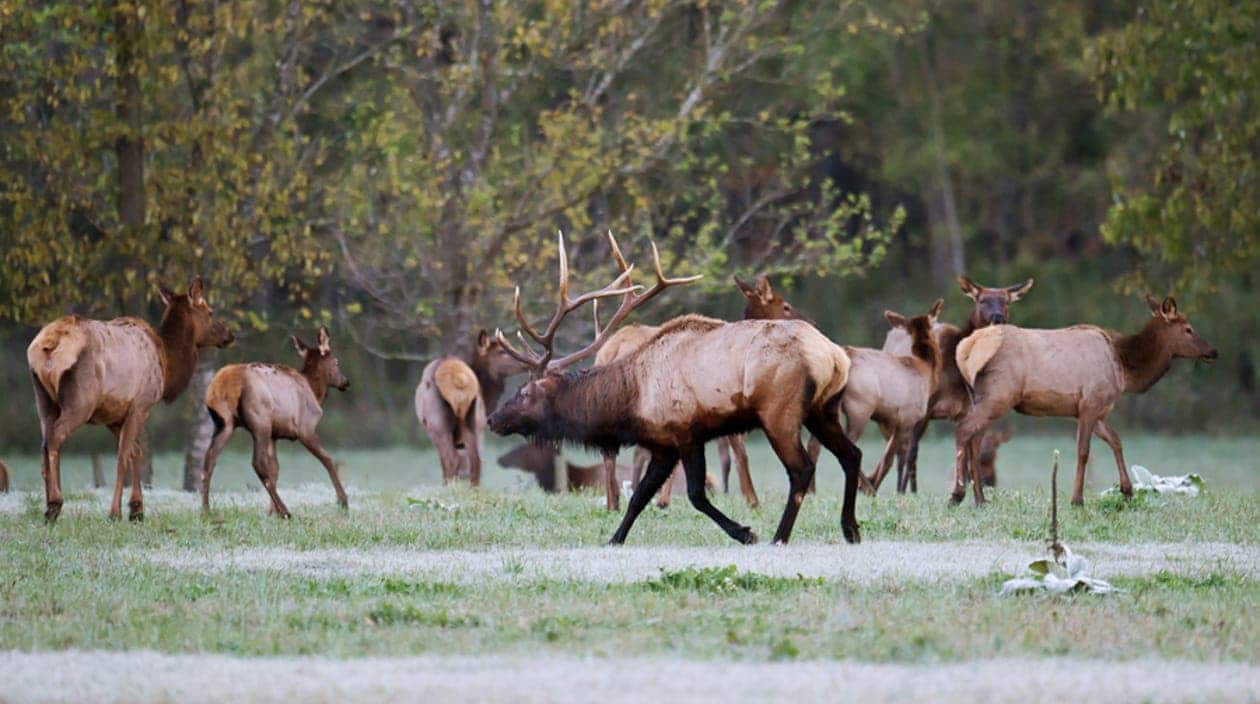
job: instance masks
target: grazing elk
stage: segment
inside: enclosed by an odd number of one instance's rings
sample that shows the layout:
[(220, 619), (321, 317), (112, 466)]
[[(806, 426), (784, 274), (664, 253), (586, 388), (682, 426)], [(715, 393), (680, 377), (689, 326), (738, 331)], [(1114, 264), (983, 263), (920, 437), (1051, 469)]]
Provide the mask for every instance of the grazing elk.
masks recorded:
[(1119, 437), (1105, 420), (1124, 393), (1144, 393), (1167, 373), (1176, 358), (1215, 360), (1218, 350), (1197, 334), (1172, 297), (1159, 301), (1147, 295), (1151, 318), (1139, 333), (1127, 335), (1087, 324), (1053, 330), (1025, 329), (1007, 325), (984, 328), (963, 341), (957, 349), (957, 363), (964, 379), (973, 391), (975, 401), (956, 429), (957, 466), (951, 502), (958, 503), (964, 496), (963, 473), (970, 470), (976, 504), (985, 502), (973, 445), (992, 423), (1012, 410), (1027, 415), (1077, 418), (1077, 463), (1072, 503), (1081, 506), (1091, 438), (1095, 433), (1110, 446), (1116, 460), (1122, 495), (1132, 497), (1132, 490)]
[(465, 357), (448, 356), (437, 359), (425, 366), (414, 396), (415, 412), (438, 452), (442, 468), (443, 482), (448, 483), (460, 475), (461, 453), (466, 460), (469, 481), (474, 487), (479, 485), (481, 470), (480, 452), (486, 413), (496, 407), (508, 377), (527, 372), (528, 368), (504, 351), (500, 343), (482, 329), (476, 338), (472, 352)]
[(109, 516), (116, 519), (121, 515), (122, 486), (131, 476), (130, 520), (143, 521), (143, 501), (139, 471), (142, 450), (137, 438), (153, 406), (160, 400), (170, 403), (188, 386), (197, 363), (199, 347), (229, 345), (235, 338), (223, 322), (216, 320), (204, 296), (203, 280), (195, 276), (184, 294), (177, 294), (159, 283), (159, 292), (166, 308), (157, 330), (138, 318), (124, 317), (105, 322), (69, 315), (43, 327), (26, 350), (42, 433), (41, 469), (46, 491), (46, 521), (56, 522), (64, 502), (60, 484), (61, 447), (73, 432), (86, 423), (108, 426), (118, 441), (117, 475)]
[[(900, 490), (908, 489), (917, 493), (917, 464), (919, 444), (930, 420), (960, 421), (970, 407), (970, 396), (957, 366), (955, 352), (960, 342), (977, 330), (990, 325), (1006, 323), (1009, 319), (1009, 305), (1022, 299), (1035, 283), (1031, 278), (1020, 284), (995, 288), (978, 285), (966, 276), (958, 276), (960, 289), (973, 301), (973, 308), (966, 322), (961, 327), (948, 324), (937, 324), (936, 333), (942, 359), (942, 370), (937, 388), (929, 404), (928, 416), (915, 429), (904, 461), (905, 472), (899, 470), (898, 485)], [(900, 355), (910, 355), (910, 339), (905, 330), (894, 328), (887, 334), (882, 350)]]
[[(527, 442), (519, 445), (498, 458), (499, 466), (518, 469), (534, 476), (540, 488), (547, 493), (557, 493), (561, 491), (556, 470), (556, 461), (560, 454), (556, 447), (549, 445), (541, 445)], [(566, 460), (567, 490), (571, 492), (602, 487), (605, 483), (605, 466), (602, 462), (594, 465), (576, 465)], [(614, 477), (618, 483), (633, 481), (633, 468), (623, 464), (615, 464)]]
[[(846, 438), (835, 413), (849, 370), (848, 355), (809, 324), (799, 321), (742, 321), (729, 323), (689, 314), (663, 324), (657, 334), (630, 354), (604, 366), (568, 372), (564, 369), (595, 353), (627, 315), (669, 286), (687, 283), (697, 278), (669, 279), (663, 274), (655, 247), (652, 251), (657, 282), (645, 291), (628, 285), (632, 271), (609, 236), (621, 274), (605, 288), (570, 300), (567, 291), (567, 261), (560, 241), (560, 303), (545, 332), (540, 334), (524, 318), (516, 295), (516, 314), (522, 328), (544, 351), (508, 349), (535, 368), (535, 377), (487, 421), (500, 435), (519, 434), (540, 441), (581, 443), (610, 453), (626, 445), (639, 445), (651, 451), (650, 467), (610, 543), (622, 544), (635, 520), (681, 458), (691, 503), (742, 544), (756, 542), (754, 531), (731, 520), (711, 503), (705, 491), (704, 443), (715, 438), (761, 427), (784, 464), (790, 480), (790, 492), (774, 541), (787, 542), (815, 469), (799, 439), (803, 424), (837, 456), (847, 475), (841, 521), (846, 541), (859, 542), (860, 532), (854, 510), (862, 452)], [(586, 347), (553, 361), (554, 333), (566, 315), (590, 299), (623, 295), (621, 304), (606, 326), (600, 327), (596, 310), (595, 337)]]
[(205, 456), (201, 486), (202, 509), (208, 511), (211, 479), (218, 458), (236, 428), (245, 427), (253, 438), (253, 467), (270, 498), (269, 512), (287, 520), (291, 515), (276, 491), (279, 469), (275, 446), (275, 439), (297, 440), (322, 463), (328, 473), (341, 508), (348, 508), (348, 499), (333, 462), (316, 433), (316, 427), (321, 418), (329, 387), (344, 391), (349, 385), (331, 348), (327, 329), (320, 326), (316, 347), (310, 347), (294, 334), (291, 339), (302, 360), (301, 371), (285, 365), (257, 363), (227, 365), (216, 373), (206, 391), (205, 403), (215, 427), (213, 438)]
[(874, 418), (887, 441), (886, 445), (866, 488), (872, 495), (877, 491), (891, 465), (894, 455), (902, 462), (915, 429), (926, 417), (930, 399), (937, 386), (942, 366), (941, 354), (933, 329), (944, 303), (943, 299), (938, 299), (925, 314), (908, 319), (893, 311), (885, 311), (885, 317), (894, 329), (904, 330), (911, 340), (910, 355), (897, 355), (881, 350), (852, 347), (845, 348), (852, 362), (847, 385), (842, 395), (841, 409), (845, 416), (848, 438), (855, 442), (860, 438), (868, 422)]

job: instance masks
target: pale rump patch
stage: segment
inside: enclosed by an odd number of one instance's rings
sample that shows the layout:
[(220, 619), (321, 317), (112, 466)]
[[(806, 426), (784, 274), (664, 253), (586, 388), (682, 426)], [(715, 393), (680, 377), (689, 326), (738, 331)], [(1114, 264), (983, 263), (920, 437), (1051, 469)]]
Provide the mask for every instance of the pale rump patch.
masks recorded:
[(958, 345), (956, 353), (956, 359), (959, 370), (968, 385), (974, 386), (976, 378), (1001, 347), (1004, 335), (1005, 326), (990, 326), (979, 330), (971, 334)]
[(1238, 663), (1196, 663), (1153, 659), (1123, 662), (1061, 658), (1007, 658), (940, 664), (911, 664), (813, 660), (786, 662), (687, 660), (677, 657), (632, 657), (598, 658), (546, 654), (337, 659), (321, 657), (272, 657), (244, 658), (204, 653), (171, 655), (147, 651), (115, 652), (86, 651), (36, 652), (0, 652), (0, 699), (15, 702), (83, 701), (104, 702), (218, 702), (464, 701), (629, 702), (654, 701), (835, 701), (839, 692), (846, 701), (1055, 702), (1079, 699), (1083, 691), (1094, 701), (1250, 701), (1260, 697), (1260, 667)]
[(88, 342), (88, 336), (81, 326), (82, 321), (76, 316), (67, 316), (50, 323), (39, 332), (29, 346), (27, 352), (29, 367), (35, 374), (44, 388), (53, 399), (57, 398), (59, 382), (63, 374), (75, 364)]
[(434, 373), (434, 383), (442, 397), (451, 408), (457, 418), (466, 419), (468, 411), (477, 400), (479, 389), (476, 377), (472, 369), (464, 362), (455, 358), (446, 358), (439, 363)]
[[(122, 550), (122, 559), (110, 558), (105, 564), (122, 565), (146, 562), (167, 568), (213, 574), (231, 570), (256, 571), (323, 578), (375, 576), (403, 576), (434, 581), (476, 584), (491, 580), (519, 582), (564, 581), (623, 583), (657, 578), (663, 570), (734, 565), (741, 571), (791, 578), (799, 575), (874, 585), (908, 581), (957, 582), (998, 574), (1022, 573), (1031, 558), (1045, 552), (1040, 543), (974, 541), (961, 543), (867, 542), (856, 545), (829, 545), (823, 544), (688, 547), (667, 546), (555, 548), (499, 547), (483, 550), (420, 550), (405, 548), (374, 548), (297, 550), (281, 547), (225, 549), (220, 547), (159, 550)], [(1156, 574), (1162, 571), (1195, 576), (1217, 572), (1237, 573), (1252, 578), (1260, 577), (1260, 547), (1220, 543), (1180, 543), (1117, 545), (1096, 543), (1073, 546), (1093, 564), (1096, 575), (1107, 578)]]

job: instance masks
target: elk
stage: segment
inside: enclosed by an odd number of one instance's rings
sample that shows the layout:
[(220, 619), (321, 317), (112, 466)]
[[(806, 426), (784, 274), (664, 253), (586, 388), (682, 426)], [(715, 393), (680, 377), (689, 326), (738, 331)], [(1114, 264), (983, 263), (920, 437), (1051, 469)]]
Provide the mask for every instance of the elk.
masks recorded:
[(316, 433), (316, 427), (323, 414), (323, 407), (330, 387), (343, 391), (350, 385), (341, 370), (338, 358), (332, 353), (328, 330), (321, 326), (315, 347), (308, 346), (296, 334), (290, 338), (302, 360), (301, 371), (285, 365), (260, 363), (234, 364), (225, 366), (216, 373), (206, 391), (205, 404), (216, 429), (204, 460), (201, 488), (202, 511), (208, 511), (211, 480), (218, 457), (237, 427), (244, 427), (253, 437), (253, 467), (270, 498), (269, 513), (284, 519), (290, 518), (290, 513), (278, 494), (276, 487), (279, 469), (275, 446), (275, 439), (298, 440), (327, 470), (341, 508), (348, 509), (348, 500), (336, 467)]
[[(972, 311), (962, 327), (938, 323), (936, 330), (937, 340), (943, 362), (941, 373), (937, 388), (930, 401), (928, 415), (915, 429), (904, 460), (905, 472), (899, 471), (898, 483), (899, 491), (909, 490), (917, 493), (917, 461), (919, 444), (930, 420), (960, 421), (971, 405), (968, 390), (959, 372), (954, 354), (960, 342), (979, 329), (990, 325), (1006, 323), (1009, 319), (1009, 305), (1022, 299), (1035, 283), (1031, 278), (1020, 284), (995, 288), (978, 285), (966, 276), (958, 276), (960, 289), (973, 301)], [(887, 335), (882, 350), (899, 355), (910, 355), (910, 337), (902, 328), (892, 328)], [(899, 459), (899, 466), (904, 463)]]
[(944, 303), (943, 299), (937, 299), (926, 314), (909, 319), (892, 311), (885, 311), (884, 315), (892, 328), (905, 331), (911, 340), (910, 355), (897, 355), (881, 350), (852, 347), (845, 348), (852, 362), (848, 383), (842, 395), (841, 409), (845, 416), (848, 438), (855, 442), (860, 438), (868, 422), (874, 418), (888, 442), (865, 488), (872, 494), (877, 491), (890, 467), (894, 456), (903, 461), (915, 429), (926, 417), (930, 399), (938, 384), (942, 366), (941, 353), (933, 330)]
[(0, 493), (7, 493), (9, 490), (9, 473), (7, 465), (0, 459)]
[(1007, 428), (1000, 431), (990, 431), (985, 433), (980, 443), (977, 459), (979, 466), (979, 473), (982, 484), (986, 487), (996, 487), (997, 483), (995, 466), (998, 449), (1012, 438), (1011, 430)]
[(499, 342), (482, 329), (475, 340), (472, 352), (465, 357), (447, 356), (428, 363), (413, 397), (416, 415), (439, 453), (444, 484), (454, 480), (460, 473), (462, 452), (467, 463), (467, 475), (472, 486), (479, 486), (481, 470), (480, 450), (487, 410), (496, 408), (508, 377), (528, 371), (527, 367), (505, 352)]
[(118, 445), (116, 482), (109, 515), (114, 519), (120, 518), (122, 486), (131, 477), (129, 520), (143, 521), (143, 499), (139, 475), (140, 455), (139, 434), (153, 406), (160, 400), (169, 403), (187, 388), (197, 363), (199, 348), (210, 346), (226, 347), (234, 341), (233, 333), (214, 314), (205, 297), (201, 278), (194, 276), (184, 294), (178, 294), (161, 284), (157, 286), (165, 308), (156, 332), (147, 322), (130, 316), (103, 322), (69, 314), (43, 327), (26, 350), (42, 433), (41, 468), (46, 494), (45, 521), (55, 524), (63, 504), (60, 477), (61, 448), (73, 432), (86, 423), (104, 425), (115, 435)]
[(1082, 506), (1085, 471), (1089, 455), (1091, 436), (1097, 434), (1111, 449), (1116, 460), (1122, 495), (1132, 497), (1132, 486), (1123, 457), (1120, 438), (1105, 420), (1124, 393), (1145, 393), (1169, 371), (1174, 358), (1215, 360), (1219, 352), (1196, 332), (1171, 296), (1162, 301), (1146, 296), (1151, 317), (1139, 333), (1128, 335), (1090, 325), (1045, 330), (999, 325), (978, 331), (957, 346), (957, 365), (975, 400), (956, 430), (957, 465), (951, 502), (957, 504), (966, 492), (961, 477), (970, 470), (976, 504), (985, 502), (973, 445), (994, 422), (1012, 410), (1027, 415), (1077, 418), (1077, 464), (1072, 503)]
[[(498, 458), (499, 466), (518, 469), (534, 476), (540, 488), (547, 493), (557, 493), (561, 491), (556, 474), (556, 461), (560, 453), (554, 446), (536, 444), (527, 442), (519, 445)], [(605, 484), (605, 466), (602, 462), (594, 465), (576, 465), (566, 460), (567, 491), (574, 492), (589, 488), (599, 488)], [(614, 472), (617, 483), (633, 481), (633, 468), (623, 464), (616, 464)]]
[[(734, 539), (745, 544), (757, 541), (754, 531), (731, 520), (711, 503), (705, 491), (704, 443), (717, 437), (762, 428), (785, 467), (790, 481), (790, 494), (773, 540), (786, 544), (815, 469), (799, 439), (803, 424), (839, 459), (847, 477), (840, 525), (847, 541), (859, 542), (860, 532), (854, 510), (862, 452), (846, 438), (835, 413), (850, 368), (848, 355), (809, 324), (799, 321), (752, 320), (729, 323), (689, 314), (665, 323), (652, 338), (624, 357), (606, 365), (566, 372), (566, 368), (598, 351), (623, 318), (668, 287), (693, 282), (697, 277), (670, 279), (663, 274), (655, 245), (652, 252), (657, 282), (645, 291), (629, 284), (632, 272), (610, 235), (610, 245), (621, 274), (605, 288), (571, 299), (568, 295), (567, 261), (560, 238), (560, 303), (544, 333), (538, 333), (521, 314), (517, 288), (515, 312), (522, 329), (543, 351), (508, 346), (511, 352), (534, 367), (533, 378), (487, 420), (492, 430), (501, 435), (519, 434), (540, 442), (576, 442), (609, 453), (628, 445), (640, 445), (651, 453), (649, 468), (610, 543), (623, 544), (635, 520), (681, 458), (685, 469), (689, 501)], [(554, 332), (567, 315), (586, 301), (620, 295), (622, 302), (606, 326), (600, 326), (597, 305), (594, 340), (587, 346), (553, 361)]]

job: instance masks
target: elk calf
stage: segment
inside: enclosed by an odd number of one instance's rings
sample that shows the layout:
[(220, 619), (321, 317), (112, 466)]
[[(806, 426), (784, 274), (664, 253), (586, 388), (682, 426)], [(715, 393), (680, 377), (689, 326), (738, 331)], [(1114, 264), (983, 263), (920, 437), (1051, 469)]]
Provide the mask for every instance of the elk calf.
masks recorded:
[(896, 355), (878, 349), (845, 347), (852, 362), (848, 383), (842, 395), (841, 409), (845, 416), (848, 438), (855, 443), (861, 436), (867, 423), (874, 418), (888, 442), (866, 487), (871, 495), (877, 491), (891, 465), (894, 455), (902, 463), (917, 426), (926, 418), (930, 399), (937, 386), (942, 365), (940, 350), (933, 330), (944, 302), (939, 298), (925, 314), (908, 319), (892, 311), (886, 311), (885, 316), (892, 328), (906, 331), (911, 341), (909, 355)]
[(165, 309), (157, 331), (142, 320), (128, 316), (105, 322), (69, 315), (44, 326), (26, 350), (42, 432), (41, 470), (46, 492), (45, 520), (56, 522), (63, 504), (60, 482), (60, 449), (73, 432), (87, 423), (107, 426), (118, 441), (117, 475), (109, 516), (117, 520), (121, 514), (122, 485), (131, 478), (130, 521), (143, 520), (143, 500), (139, 473), (140, 458), (139, 434), (153, 406), (160, 400), (170, 403), (184, 391), (190, 382), (201, 347), (230, 345), (234, 336), (223, 323), (214, 319), (200, 277), (193, 278), (185, 294), (177, 294), (162, 285), (158, 286)]
[(479, 486), (481, 467), (480, 452), (486, 413), (496, 407), (508, 377), (528, 371), (526, 367), (504, 352), (501, 345), (483, 329), (477, 337), (471, 354), (464, 356), (446, 356), (433, 361), (426, 366), (415, 392), (414, 401), (416, 415), (439, 453), (444, 484), (462, 475), (461, 466), (467, 466), (466, 475), (473, 486)]
[[(556, 493), (560, 491), (556, 468), (556, 461), (560, 454), (554, 447), (529, 443), (522, 443), (498, 458), (500, 466), (518, 469), (534, 476), (540, 488), (547, 493)], [(567, 491), (573, 492), (585, 489), (597, 489), (605, 484), (605, 467), (604, 463), (582, 466), (566, 461)], [(617, 482), (632, 482), (634, 471), (632, 467), (622, 464), (615, 464), (614, 477)]]
[(1148, 296), (1146, 300), (1152, 316), (1141, 331), (1131, 336), (1087, 324), (1053, 330), (1025, 329), (1007, 325), (984, 328), (966, 339), (957, 349), (957, 365), (976, 400), (956, 429), (957, 467), (951, 501), (958, 504), (965, 493), (962, 476), (970, 471), (976, 504), (985, 502), (973, 445), (994, 421), (1013, 410), (1026, 415), (1076, 418), (1078, 460), (1072, 502), (1081, 506), (1091, 438), (1095, 433), (1111, 447), (1117, 464), (1122, 495), (1130, 498), (1132, 491), (1119, 437), (1105, 420), (1124, 393), (1144, 393), (1168, 372), (1175, 358), (1216, 360), (1218, 350), (1197, 334), (1170, 296), (1161, 302)]
[[(536, 440), (577, 442), (608, 453), (631, 444), (647, 448), (653, 454), (646, 474), (611, 542), (623, 543), (635, 520), (681, 458), (685, 469), (690, 502), (736, 540), (748, 544), (757, 540), (750, 528), (735, 523), (712, 504), (706, 494), (704, 444), (715, 438), (761, 427), (786, 468), (790, 482), (789, 496), (774, 541), (787, 543), (815, 469), (799, 439), (803, 424), (838, 458), (847, 476), (840, 524), (847, 541), (858, 542), (861, 538), (854, 510), (861, 453), (845, 435), (835, 415), (851, 364), (846, 351), (802, 321), (743, 321), (728, 323), (689, 314), (666, 323), (655, 336), (626, 356), (605, 366), (564, 373), (566, 368), (595, 353), (630, 312), (668, 287), (697, 279), (666, 279), (653, 246), (657, 283), (642, 293), (629, 283), (631, 271), (610, 236), (612, 250), (622, 273), (606, 288), (570, 300), (567, 290), (567, 261), (561, 239), (560, 304), (543, 334), (534, 329), (520, 312), (518, 288), (516, 312), (523, 331), (544, 349), (542, 353), (508, 349), (521, 360), (534, 363), (535, 377), (487, 420), (491, 428), (500, 435), (519, 434)], [(622, 295), (622, 303), (605, 327), (596, 320), (594, 340), (583, 349), (552, 361), (554, 334), (565, 316), (591, 299)]]
[(320, 327), (317, 346), (311, 348), (295, 335), (291, 339), (303, 360), (301, 371), (285, 365), (256, 363), (228, 365), (217, 372), (207, 390), (205, 402), (215, 426), (215, 433), (205, 457), (201, 488), (202, 508), (208, 511), (211, 479), (219, 455), (237, 427), (245, 427), (253, 437), (253, 466), (270, 498), (270, 512), (286, 519), (291, 516), (276, 490), (279, 468), (275, 447), (275, 439), (297, 440), (326, 467), (341, 508), (348, 508), (348, 500), (335, 466), (316, 433), (329, 387), (344, 391), (350, 385), (331, 350), (327, 328)]

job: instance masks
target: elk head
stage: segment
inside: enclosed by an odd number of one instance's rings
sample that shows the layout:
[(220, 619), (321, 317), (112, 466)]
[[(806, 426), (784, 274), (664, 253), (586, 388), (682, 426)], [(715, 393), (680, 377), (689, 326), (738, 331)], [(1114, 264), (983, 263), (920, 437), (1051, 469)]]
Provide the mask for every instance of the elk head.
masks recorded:
[(813, 325), (814, 321), (801, 313), (773, 289), (767, 275), (761, 274), (754, 284), (743, 280), (738, 275), (734, 275), (734, 280), (747, 301), (743, 316), (745, 320), (756, 319), (788, 320), (790, 319), (806, 321)]
[[(646, 290), (630, 281), (634, 267), (626, 262), (611, 232), (608, 237), (612, 255), (621, 273), (606, 287), (574, 297), (569, 296), (568, 265), (563, 235), (558, 236), (559, 264), (558, 305), (544, 332), (540, 332), (527, 321), (521, 309), (520, 287), (516, 288), (514, 295), (514, 313), (520, 327), (518, 336), (523, 346), (517, 349), (497, 329), (495, 339), (509, 355), (530, 368), (531, 380), (522, 386), (513, 397), (488, 418), (489, 427), (499, 435), (517, 434), (534, 436), (554, 418), (553, 403), (557, 393), (568, 381), (562, 372), (576, 363), (594, 355), (629, 314), (671, 286), (688, 284), (698, 280), (700, 276), (669, 278), (663, 272), (655, 242), (651, 244), (656, 283)], [(592, 302), (594, 314), (594, 336), (592, 342), (572, 353), (553, 360), (554, 339), (559, 326), (567, 315), (587, 303)], [(621, 296), (621, 303), (606, 325), (601, 326), (598, 308), (598, 299)], [(533, 351), (525, 341), (526, 335), (542, 348), (542, 353)]]
[(162, 283), (158, 284), (159, 293), (165, 306), (161, 326), (165, 328), (172, 324), (182, 324), (191, 328), (194, 342), (197, 347), (226, 347), (234, 342), (234, 336), (230, 329), (221, 321), (214, 319), (212, 310), (205, 299), (203, 282), (200, 276), (195, 276), (191, 281), (185, 294), (177, 294)]
[(1159, 345), (1174, 357), (1205, 360), (1209, 361), (1214, 360), (1219, 356), (1218, 350), (1198, 334), (1185, 316), (1178, 310), (1176, 302), (1171, 296), (1161, 301), (1147, 294), (1146, 301), (1153, 318), (1148, 324), (1148, 328), (1153, 327), (1158, 335)]
[(976, 303), (970, 320), (974, 327), (980, 328), (990, 325), (1000, 325), (1009, 322), (1008, 305), (1022, 298), (1034, 284), (1034, 279), (1031, 278), (1020, 284), (1002, 288), (991, 288), (978, 285), (966, 276), (959, 276), (958, 280), (961, 290)]
[(944, 304), (944, 299), (937, 299), (925, 314), (908, 319), (902, 315), (890, 310), (884, 312), (885, 317), (891, 327), (904, 329), (911, 339), (911, 350), (913, 355), (930, 362), (934, 368), (939, 368), (941, 361), (941, 357), (938, 344), (934, 332), (934, 327)]
[(332, 353), (330, 345), (330, 337), (326, 327), (321, 326), (318, 333), (317, 344), (314, 348), (305, 344), (296, 334), (291, 337), (296, 349), (303, 359), (301, 373), (309, 379), (319, 379), (323, 384), (345, 391), (349, 386), (349, 382), (341, 370), (338, 358)]
[(491, 377), (501, 379), (530, 371), (531, 366), (521, 361), (506, 351), (502, 343), (482, 328), (479, 333), (475, 342), (471, 366), (475, 370), (484, 370)]

